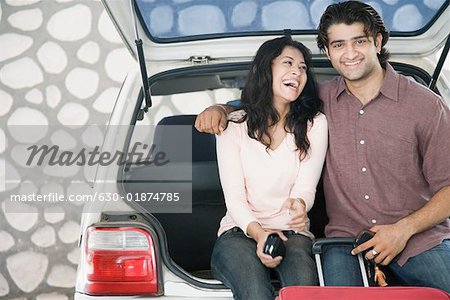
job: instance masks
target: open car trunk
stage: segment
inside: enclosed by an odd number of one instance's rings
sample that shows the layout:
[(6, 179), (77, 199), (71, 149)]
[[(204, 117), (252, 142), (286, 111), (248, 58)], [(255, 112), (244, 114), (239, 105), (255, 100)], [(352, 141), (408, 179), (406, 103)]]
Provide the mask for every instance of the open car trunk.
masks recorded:
[[(191, 164), (190, 172), (182, 181), (192, 188), (192, 213), (180, 212), (155, 212), (155, 206), (149, 201), (136, 201), (128, 203), (136, 210), (142, 212), (146, 222), (156, 230), (161, 247), (160, 252), (165, 265), (173, 272), (189, 282), (208, 288), (219, 288), (223, 285), (203, 279), (213, 279), (210, 270), (210, 259), (220, 221), (226, 210), (218, 173), (215, 149), (215, 136), (198, 132), (193, 126), (196, 117), (195, 113), (178, 110), (178, 102), (189, 103), (193, 111), (199, 111), (214, 103), (229, 103), (236, 104), (248, 71), (249, 63), (233, 63), (180, 69), (150, 78), (149, 82), (152, 99), (156, 104), (154, 109), (150, 108), (142, 122), (155, 126), (153, 137), (140, 134), (143, 138), (137, 141), (155, 144), (155, 148), (169, 154), (180, 150), (189, 154), (184, 161), (180, 160), (174, 161), (172, 165), (175, 169), (179, 168), (176, 174), (183, 173), (182, 169), (185, 164)], [(178, 187), (180, 182), (179, 178), (167, 178), (166, 169), (156, 170), (153, 165), (145, 165), (141, 164), (132, 164), (122, 169), (120, 183), (124, 194), (129, 195), (155, 192), (155, 187), (162, 182), (173, 186), (172, 191), (185, 192), (185, 187)], [(322, 237), (327, 219), (321, 182), (317, 190), (315, 205), (309, 214), (311, 222), (311, 231), (318, 237)], [(430, 75), (417, 67), (393, 62), (394, 69), (427, 86), (431, 79)], [(331, 79), (335, 74), (327, 60), (314, 61), (316, 80), (322, 81)], [(166, 125), (183, 125), (174, 128), (189, 128), (181, 132), (175, 132)], [(129, 143), (136, 142), (136, 134), (130, 134)], [(142, 96), (137, 108), (144, 106)], [(171, 108), (166, 110), (161, 107)]]

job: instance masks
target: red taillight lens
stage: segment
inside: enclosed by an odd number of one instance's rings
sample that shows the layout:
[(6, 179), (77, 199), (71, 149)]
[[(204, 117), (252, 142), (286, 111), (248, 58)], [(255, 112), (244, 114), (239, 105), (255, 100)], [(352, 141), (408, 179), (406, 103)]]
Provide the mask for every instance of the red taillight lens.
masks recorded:
[(148, 232), (138, 228), (119, 227), (111, 228), (99, 228), (91, 227), (88, 232), (86, 247), (87, 280), (86, 293), (94, 295), (133, 295), (156, 294), (158, 291), (157, 268), (153, 241)]

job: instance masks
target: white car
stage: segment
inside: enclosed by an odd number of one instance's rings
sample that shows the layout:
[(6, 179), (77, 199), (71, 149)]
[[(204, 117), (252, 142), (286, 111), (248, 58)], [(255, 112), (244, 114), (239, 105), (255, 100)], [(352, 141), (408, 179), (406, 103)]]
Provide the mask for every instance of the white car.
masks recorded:
[[(82, 217), (80, 241), (81, 259), (77, 275), (75, 299), (130, 299), (139, 296), (141, 300), (157, 297), (168, 299), (232, 299), (231, 291), (211, 276), (209, 262), (220, 220), (226, 211), (217, 171), (214, 136), (197, 132), (192, 126), (197, 114), (214, 103), (224, 103), (239, 99), (251, 59), (260, 45), (266, 40), (288, 33), (309, 47), (313, 53), (315, 73), (319, 81), (331, 78), (335, 73), (324, 55), (317, 50), (315, 29), (323, 7), (322, 1), (252, 1), (191, 1), (103, 0), (104, 5), (128, 49), (136, 60), (124, 82), (112, 113), (101, 153), (125, 154), (126, 159), (120, 163), (111, 163), (98, 166), (94, 190), (97, 200), (87, 204)], [(369, 1), (380, 10), (392, 34), (387, 47), (392, 54), (390, 61), (397, 70), (426, 85), (431, 83), (450, 106), (450, 64), (437, 63), (443, 52), (443, 58), (449, 55), (443, 49), (450, 31), (450, 1)], [(312, 230), (320, 237), (326, 220), (322, 196), (319, 189), (315, 209), (311, 212)]]

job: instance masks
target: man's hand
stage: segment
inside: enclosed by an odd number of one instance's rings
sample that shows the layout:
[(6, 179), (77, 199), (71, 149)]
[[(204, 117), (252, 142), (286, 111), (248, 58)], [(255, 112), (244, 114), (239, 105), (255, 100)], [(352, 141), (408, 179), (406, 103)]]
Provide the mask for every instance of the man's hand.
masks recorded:
[(288, 224), (292, 230), (293, 230), (297, 233), (303, 231), (305, 228), (307, 219), (306, 206), (305, 201), (299, 198), (293, 199), (295, 198), (290, 198), (286, 200), (283, 206), (283, 210), (287, 211), (291, 218), (290, 222)]
[(207, 108), (201, 113), (197, 117), (195, 123), (195, 127), (198, 131), (208, 133), (215, 134), (219, 134), (226, 128), (227, 124), (227, 119), (228, 111), (226, 106), (214, 105)]
[(368, 249), (373, 249), (372, 251), (368, 251), (366, 255), (366, 259), (373, 259), (377, 264), (387, 265), (405, 248), (407, 241), (411, 238), (412, 234), (411, 229), (401, 222), (388, 225), (378, 225), (371, 228), (369, 230), (375, 233), (373, 238), (352, 250), (352, 254), (355, 255)]

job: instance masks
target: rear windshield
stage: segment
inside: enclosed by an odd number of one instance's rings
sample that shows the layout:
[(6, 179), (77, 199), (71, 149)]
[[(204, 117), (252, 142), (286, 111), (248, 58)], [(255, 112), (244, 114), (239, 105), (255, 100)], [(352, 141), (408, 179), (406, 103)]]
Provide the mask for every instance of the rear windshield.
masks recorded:
[[(340, 2), (339, 0), (277, 0), (171, 0), (136, 0), (138, 14), (145, 27), (150, 38), (157, 42), (167, 42), (185, 40), (192, 40), (230, 36), (271, 34), (287, 29), (291, 29), (293, 33), (305, 33), (314, 34), (322, 13), (329, 4)], [(450, 0), (372, 0), (367, 2), (379, 12), (393, 36), (419, 34), (426, 30), (449, 4)]]

